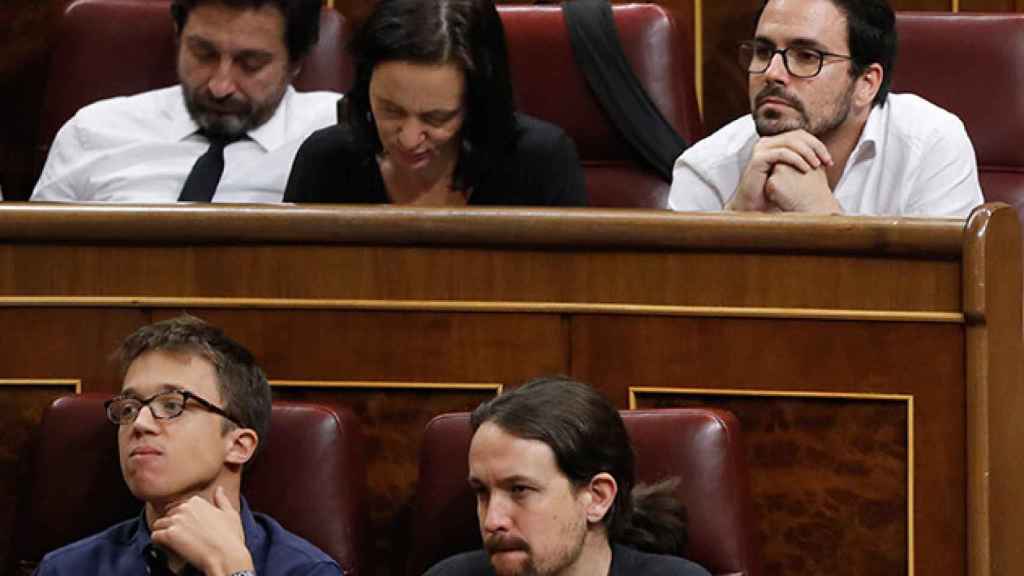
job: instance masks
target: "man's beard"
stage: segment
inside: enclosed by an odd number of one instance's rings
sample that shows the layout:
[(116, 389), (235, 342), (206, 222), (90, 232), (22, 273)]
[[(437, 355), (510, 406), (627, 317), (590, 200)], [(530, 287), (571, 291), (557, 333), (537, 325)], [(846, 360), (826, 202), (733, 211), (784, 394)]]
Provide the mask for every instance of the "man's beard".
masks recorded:
[[(832, 133), (846, 121), (851, 109), (854, 84), (851, 80), (845, 92), (840, 98), (833, 113), (829, 116), (813, 120), (809, 116), (803, 103), (798, 98), (788, 93), (780, 84), (770, 84), (760, 91), (755, 98), (753, 114), (758, 135), (762, 137), (771, 136), (795, 130), (802, 129), (820, 139), (824, 139)], [(798, 114), (795, 118), (784, 118), (773, 111), (767, 112), (773, 116), (768, 118), (761, 108), (761, 103), (767, 98), (772, 98), (784, 101)]]
[(207, 134), (230, 138), (238, 138), (257, 128), (270, 119), (281, 99), (283, 93), (262, 103), (242, 100), (235, 95), (219, 100), (215, 99), (204, 89), (191, 89), (183, 85), (184, 102), (187, 110), (194, 121)]
[[(565, 538), (568, 546), (557, 551), (556, 555), (540, 566), (536, 561), (529, 545), (526, 541), (513, 536), (505, 537), (493, 537), (485, 539), (484, 546), (491, 560), (496, 576), (553, 576), (561, 573), (579, 560), (583, 552), (587, 528), (585, 523), (567, 527)], [(510, 569), (501, 569), (493, 563), (493, 555), (501, 551), (524, 551), (527, 557), (520, 565)]]

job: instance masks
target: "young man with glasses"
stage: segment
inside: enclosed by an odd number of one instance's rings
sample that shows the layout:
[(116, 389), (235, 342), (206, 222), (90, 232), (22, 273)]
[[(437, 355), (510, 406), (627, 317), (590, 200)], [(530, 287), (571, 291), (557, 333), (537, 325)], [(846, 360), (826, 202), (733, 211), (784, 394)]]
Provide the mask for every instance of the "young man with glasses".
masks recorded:
[(755, 38), (738, 46), (739, 64), (747, 71), (751, 114), (738, 119), (684, 152), (676, 162), (669, 204), (675, 210), (720, 210), (964, 217), (982, 201), (974, 151), (960, 119), (915, 95), (889, 93), (897, 43), (894, 14), (886, 0), (764, 0), (758, 14)]
[(118, 352), (124, 376), (121, 393), (106, 403), (106, 416), (117, 427), (121, 471), (131, 492), (145, 504), (140, 516), (45, 555), (37, 575), (140, 575), (205, 574), (211, 576), (250, 576), (254, 574), (341, 575), (338, 564), (311, 544), (288, 532), (268, 516), (252, 512), (239, 492), (243, 469), (257, 452), (268, 431), (271, 406), (270, 386), (250, 352), (215, 328), (194, 317), (184, 316), (141, 328), (125, 340)]

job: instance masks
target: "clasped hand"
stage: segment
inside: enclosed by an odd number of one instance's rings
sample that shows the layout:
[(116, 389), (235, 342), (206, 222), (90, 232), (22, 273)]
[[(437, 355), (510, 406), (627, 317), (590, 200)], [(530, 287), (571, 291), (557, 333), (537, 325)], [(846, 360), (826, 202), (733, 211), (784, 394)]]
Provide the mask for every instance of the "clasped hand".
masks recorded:
[(841, 209), (829, 186), (826, 169), (834, 164), (826, 146), (817, 138), (804, 130), (795, 130), (773, 136), (761, 137), (755, 145), (751, 159), (742, 175), (735, 194), (726, 207), (730, 210), (747, 211), (774, 211), (824, 213), (839, 213)]
[(253, 563), (246, 545), (240, 515), (224, 492), (223, 488), (217, 487), (214, 493), (212, 503), (197, 495), (171, 506), (151, 526), (151, 536), (153, 543), (175, 554), (208, 576), (220, 576), (253, 569)]

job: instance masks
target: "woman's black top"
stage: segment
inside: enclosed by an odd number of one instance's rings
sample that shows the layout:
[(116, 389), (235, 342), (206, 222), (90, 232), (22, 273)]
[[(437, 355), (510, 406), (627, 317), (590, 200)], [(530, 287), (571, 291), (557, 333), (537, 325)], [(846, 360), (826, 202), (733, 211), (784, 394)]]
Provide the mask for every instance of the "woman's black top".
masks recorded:
[[(491, 168), (480, 174), (467, 202), (471, 205), (546, 206), (586, 206), (585, 182), (574, 143), (559, 127), (527, 115), (517, 114), (518, 134), (506, 156), (497, 160)], [(349, 130), (340, 124), (314, 132), (300, 147), (294, 161), (284, 197), (284, 202), (313, 203), (390, 203), (375, 154), (356, 145)]]

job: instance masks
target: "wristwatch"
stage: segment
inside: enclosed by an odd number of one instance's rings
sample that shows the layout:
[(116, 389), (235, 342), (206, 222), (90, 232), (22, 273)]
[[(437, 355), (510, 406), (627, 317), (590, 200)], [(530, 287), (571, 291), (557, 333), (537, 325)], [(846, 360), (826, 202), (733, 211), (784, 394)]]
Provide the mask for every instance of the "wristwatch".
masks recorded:
[(228, 576), (256, 576), (256, 572), (253, 570), (241, 570), (243, 571), (238, 571), (231, 574)]

